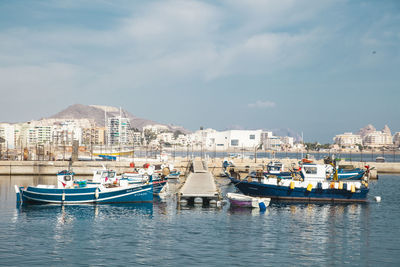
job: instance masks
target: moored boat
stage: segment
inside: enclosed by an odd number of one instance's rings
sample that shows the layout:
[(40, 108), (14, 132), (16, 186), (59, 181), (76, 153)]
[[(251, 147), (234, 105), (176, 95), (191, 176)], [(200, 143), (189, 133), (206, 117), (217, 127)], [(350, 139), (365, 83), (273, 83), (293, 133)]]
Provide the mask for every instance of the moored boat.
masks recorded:
[(248, 196), (242, 194), (232, 193), (227, 193), (227, 197), (229, 201), (232, 206), (245, 207), (254, 208), (258, 208), (262, 210), (266, 208), (269, 204), (271, 199), (269, 198), (264, 198)]
[[(337, 170), (337, 176), (338, 180), (359, 180), (363, 179), (366, 175), (367, 169), (370, 167), (366, 165), (366, 169), (356, 168), (347, 169), (340, 167), (336, 168)], [(334, 175), (335, 169), (332, 165), (325, 165), (326, 167), (327, 176), (329, 180), (333, 180), (334, 179)]]
[(15, 186), (17, 197), (17, 202), (22, 202), (22, 204), (89, 204), (112, 203), (139, 202), (153, 202), (153, 187), (152, 183), (136, 185), (138, 184), (131, 185), (124, 181), (104, 183), (86, 183), (81, 182), (79, 183), (75, 180), (72, 172), (64, 171), (57, 175), (58, 182), (57, 186), (51, 185), (44, 185), (21, 187)]
[(122, 174), (121, 176), (121, 180), (125, 180), (130, 184), (140, 184), (147, 183), (149, 182), (153, 184), (153, 194), (159, 194), (163, 188), (167, 183), (168, 179), (168, 175), (166, 175), (163, 173), (155, 172), (155, 171), (154, 167), (152, 167), (148, 166), (147, 169), (139, 169), (138, 171), (134, 172), (127, 172)]
[(326, 169), (325, 165), (313, 164), (302, 165), (302, 167), (299, 175), (290, 179), (282, 179), (278, 177), (264, 177), (260, 180), (254, 180), (249, 176), (245, 179), (241, 180), (233, 177), (229, 177), (234, 184), (243, 194), (258, 197), (268, 197), (274, 199), (300, 200), (305, 201), (329, 201), (362, 202), (367, 200), (367, 195), (369, 190), (367, 181), (328, 181), (326, 178)]

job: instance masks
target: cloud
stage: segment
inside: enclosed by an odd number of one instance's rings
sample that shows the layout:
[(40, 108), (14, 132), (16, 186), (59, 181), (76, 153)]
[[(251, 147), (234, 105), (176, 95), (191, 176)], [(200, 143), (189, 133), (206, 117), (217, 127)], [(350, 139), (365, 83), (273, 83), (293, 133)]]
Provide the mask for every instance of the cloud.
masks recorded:
[(254, 103), (252, 103), (248, 104), (248, 107), (253, 108), (258, 108), (262, 109), (267, 108), (272, 108), (276, 107), (276, 103), (271, 101), (261, 101), (259, 100)]
[[(224, 0), (219, 2), (190, 0), (140, 1), (121, 0), (117, 1), (85, 1), (76, 2), (47, 1), (41, 4), (34, 2), (27, 7), (21, 7), (18, 12), (24, 11), (24, 16), (4, 16), (8, 12), (0, 9), (0, 93), (15, 98), (36, 99), (40, 96), (57, 100), (68, 92), (78, 98), (80, 103), (93, 103), (113, 100), (119, 103), (133, 95), (135, 99), (143, 94), (154, 95), (155, 106), (165, 97), (170, 97), (178, 92), (183, 101), (189, 105), (208, 90), (215, 90), (215, 98), (232, 88), (231, 83), (253, 81), (257, 84), (252, 91), (259, 90), (259, 98), (268, 97), (260, 92), (265, 79), (270, 79), (271, 87), (285, 86), (285, 81), (299, 84), (299, 89), (306, 81), (321, 83), (321, 78), (336, 70), (335, 77), (352, 72), (360, 64), (373, 68), (387, 62), (399, 62), (397, 45), (400, 37), (397, 30), (399, 18), (397, 14), (383, 15), (388, 10), (354, 12), (357, 5), (348, 5), (346, 0), (323, 1), (315, 0), (300, 1), (286, 0), (277, 1), (271, 0)], [(257, 101), (246, 108), (274, 108), (276, 104), (270, 101)], [(237, 91), (232, 97), (247, 101), (244, 92)], [(4, 103), (0, 112), (4, 114), (13, 104)], [(382, 5), (371, 3), (371, 10)], [(372, 50), (377, 51), (376, 55), (371, 56)], [(370, 16), (375, 23), (368, 23)], [(53, 105), (65, 106), (64, 102)], [(140, 100), (136, 109), (141, 109)]]

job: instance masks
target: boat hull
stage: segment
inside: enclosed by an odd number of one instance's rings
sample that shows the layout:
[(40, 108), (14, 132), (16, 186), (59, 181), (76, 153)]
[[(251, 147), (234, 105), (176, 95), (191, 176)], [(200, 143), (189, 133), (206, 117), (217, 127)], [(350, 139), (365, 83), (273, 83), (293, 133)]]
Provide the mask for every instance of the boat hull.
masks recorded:
[(341, 180), (360, 180), (364, 177), (365, 171), (361, 171), (357, 172), (348, 172), (338, 173), (338, 179)]
[[(152, 180), (153, 190), (153, 194), (159, 194), (167, 182), (167, 179), (160, 180), (156, 179), (158, 180)], [(140, 184), (144, 184), (140, 181), (136, 181), (131, 179), (127, 179), (129, 184), (135, 184), (139, 185)]]
[(330, 188), (328, 189), (314, 188), (310, 191), (301, 187), (292, 189), (288, 186), (275, 185), (271, 184), (266, 184), (255, 182), (242, 181), (229, 177), (234, 184), (243, 194), (258, 197), (267, 197), (273, 199), (308, 201), (317, 201), (352, 202), (363, 202), (367, 201), (368, 188), (362, 188), (353, 193), (347, 190)]
[(152, 183), (148, 185), (145, 185), (110, 188), (97, 187), (62, 189), (41, 188), (35, 187), (28, 187), (25, 189), (20, 189), (21, 199), (23, 204), (89, 204), (112, 203), (144, 202), (153, 202), (153, 188)]
[(153, 194), (159, 194), (167, 182), (167, 180), (157, 180), (153, 181)]

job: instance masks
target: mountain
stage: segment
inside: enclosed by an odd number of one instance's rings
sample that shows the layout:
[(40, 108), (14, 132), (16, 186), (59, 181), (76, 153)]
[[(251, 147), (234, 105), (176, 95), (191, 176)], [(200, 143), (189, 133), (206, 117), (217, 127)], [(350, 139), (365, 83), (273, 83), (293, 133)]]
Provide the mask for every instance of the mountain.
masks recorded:
[[(48, 119), (89, 119), (95, 121), (96, 125), (101, 127), (105, 127), (105, 113), (107, 117), (115, 117), (120, 115), (120, 108), (110, 106), (90, 105), (74, 104), (52, 116)], [(151, 125), (164, 125), (168, 127), (171, 131), (179, 130), (184, 133), (188, 133), (191, 132), (182, 127), (178, 126), (169, 125), (158, 123), (154, 121), (141, 118), (137, 117), (125, 110), (121, 108), (121, 113), (122, 117), (130, 118), (131, 127), (136, 129), (142, 130), (144, 126)]]
[(361, 129), (360, 130), (358, 133), (362, 137), (366, 136), (368, 134), (376, 131), (376, 129), (372, 124), (368, 124), (368, 125)]
[(295, 141), (302, 141), (302, 138), (300, 134), (291, 129), (287, 128), (283, 129), (272, 129), (273, 135), (278, 136), (286, 136), (293, 137)]
[(388, 125), (385, 125), (383, 129), (382, 128), (382, 132), (387, 134), (388, 136), (392, 136), (390, 128), (389, 129)]

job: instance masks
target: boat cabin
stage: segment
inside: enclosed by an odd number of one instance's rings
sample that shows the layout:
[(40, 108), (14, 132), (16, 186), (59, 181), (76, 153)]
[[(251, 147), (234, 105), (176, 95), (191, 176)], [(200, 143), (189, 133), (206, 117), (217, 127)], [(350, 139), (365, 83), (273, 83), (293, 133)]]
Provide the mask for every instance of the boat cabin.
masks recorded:
[(271, 162), (267, 164), (267, 172), (271, 174), (278, 174), (282, 172), (283, 172), (283, 165), (284, 167), (283, 163), (282, 163), (278, 161), (272, 162), (271, 160)]
[(64, 170), (57, 173), (57, 188), (69, 188), (73, 186), (74, 181), (74, 177), (75, 173), (71, 171), (65, 170)]
[(326, 178), (326, 167), (325, 165), (315, 164), (303, 164), (301, 169), (301, 173), (305, 181), (306, 180), (325, 180)]
[(103, 169), (101, 170), (94, 171), (92, 182), (97, 183), (104, 183), (110, 180), (110, 182), (116, 179), (117, 176), (116, 171)]

